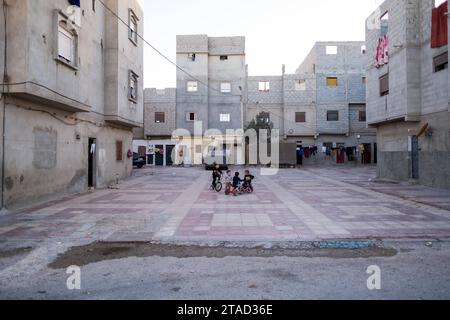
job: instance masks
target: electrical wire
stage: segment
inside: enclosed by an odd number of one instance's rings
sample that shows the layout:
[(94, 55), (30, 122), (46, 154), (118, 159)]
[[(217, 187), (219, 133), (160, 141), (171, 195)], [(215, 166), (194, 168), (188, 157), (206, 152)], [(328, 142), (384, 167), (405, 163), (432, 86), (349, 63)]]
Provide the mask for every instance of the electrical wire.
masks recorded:
[[(181, 67), (175, 62), (173, 61), (164, 54), (148, 41), (140, 34), (136, 32), (137, 37), (139, 38), (153, 50), (164, 59), (174, 66), (179, 70), (191, 78), (191, 79), (196, 81), (208, 89), (223, 94), (219, 89), (213, 88), (208, 84), (199, 79)], [(102, 0), (98, 0), (106, 10), (110, 12), (114, 16), (130, 30), (131, 30), (131, 25), (124, 20), (115, 12), (105, 4)], [(227, 96), (242, 97), (242, 95), (233, 95), (227, 94)]]

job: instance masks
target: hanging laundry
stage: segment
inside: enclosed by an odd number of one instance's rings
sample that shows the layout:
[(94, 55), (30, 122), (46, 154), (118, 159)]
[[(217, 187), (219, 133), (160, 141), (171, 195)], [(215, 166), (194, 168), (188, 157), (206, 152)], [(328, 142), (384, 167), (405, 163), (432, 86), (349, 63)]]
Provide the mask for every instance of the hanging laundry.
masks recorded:
[(433, 9), (432, 14), (431, 42), (431, 48), (438, 48), (444, 46), (448, 44), (448, 19), (446, 14), (448, 11), (448, 1), (443, 3), (438, 7)]
[(389, 63), (389, 41), (388, 36), (387, 34), (382, 37), (381, 37), (377, 40), (377, 44), (375, 61), (374, 65), (376, 68), (380, 68), (385, 65)]

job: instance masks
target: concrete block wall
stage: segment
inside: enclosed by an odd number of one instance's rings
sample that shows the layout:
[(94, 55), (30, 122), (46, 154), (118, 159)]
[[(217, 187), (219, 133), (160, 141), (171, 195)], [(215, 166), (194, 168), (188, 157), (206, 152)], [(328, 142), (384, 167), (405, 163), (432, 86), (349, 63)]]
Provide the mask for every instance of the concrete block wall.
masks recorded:
[[(243, 93), (246, 84), (245, 37), (209, 37), (205, 35), (183, 35), (177, 37), (177, 64), (189, 73), (189, 76), (178, 69), (177, 76), (177, 128), (186, 129), (193, 134), (195, 124), (186, 120), (186, 112), (193, 112), (197, 114), (197, 119), (203, 123), (203, 132), (209, 129), (217, 129), (224, 132), (228, 129), (236, 130), (243, 127)], [(188, 81), (196, 79), (200, 80), (197, 92), (187, 92), (186, 87)], [(231, 93), (223, 93), (219, 91), (221, 82), (229, 82), (231, 86)], [(220, 113), (230, 114), (230, 122), (220, 122)], [(195, 62), (187, 58), (189, 54), (196, 54)], [(228, 56), (226, 60), (221, 59), (220, 56)]]
[[(78, 62), (76, 68), (66, 65), (55, 59), (57, 31), (56, 26), (57, 12), (66, 10), (69, 5), (67, 0), (27, 0), (19, 1), (7, 0), (8, 68), (9, 94), (6, 98), (5, 119), (5, 175), (2, 180), (5, 184), (4, 205), (8, 208), (22, 207), (36, 202), (57, 198), (63, 195), (88, 191), (88, 144), (90, 138), (96, 139), (94, 178), (94, 187), (105, 187), (117, 179), (128, 177), (132, 169), (132, 160), (127, 158), (127, 151), (132, 148), (132, 127), (142, 126), (143, 98), (142, 57), (142, 41), (137, 46), (129, 47), (128, 29), (109, 19), (110, 15), (98, 1), (94, 12), (91, 1), (81, 1), (81, 27), (74, 26), (78, 36)], [(139, 30), (143, 29), (143, 4), (141, 0), (110, 0), (105, 3), (124, 19), (128, 19), (128, 9), (132, 8), (140, 19)], [(129, 69), (139, 74), (139, 101), (131, 107), (128, 103)], [(116, 144), (122, 142), (122, 160), (117, 160)], [(5, 42), (3, 30), (0, 34), (0, 42)], [(27, 84), (16, 85), (19, 81)], [(3, 11), (0, 16), (3, 20)]]
[[(427, 123), (430, 131), (419, 138), (419, 182), (432, 187), (450, 188), (450, 128), (448, 68), (436, 73), (433, 68), (433, 58), (448, 51), (448, 46), (433, 49), (430, 44), (431, 30), (431, 11), (435, 5), (434, 0), (413, 1), (387, 0), (380, 7), (368, 20), (368, 26), (374, 26), (381, 15), (385, 12), (389, 12), (390, 64), (378, 70), (369, 65), (367, 73), (368, 90), (367, 109), (369, 123), (376, 127), (379, 145), (379, 162), (378, 173), (380, 177), (407, 180), (412, 177), (411, 146), (411, 137), (418, 134), (419, 130)], [(378, 77), (389, 69), (390, 78), (389, 96), (379, 97)], [(374, 43), (380, 31), (376, 28), (367, 28), (368, 52), (374, 55)]]
[[(144, 137), (171, 137), (173, 132), (176, 130), (176, 88), (170, 88), (159, 90), (152, 88), (150, 89), (145, 89), (144, 98)], [(165, 116), (165, 123), (155, 123), (155, 112), (164, 112)]]

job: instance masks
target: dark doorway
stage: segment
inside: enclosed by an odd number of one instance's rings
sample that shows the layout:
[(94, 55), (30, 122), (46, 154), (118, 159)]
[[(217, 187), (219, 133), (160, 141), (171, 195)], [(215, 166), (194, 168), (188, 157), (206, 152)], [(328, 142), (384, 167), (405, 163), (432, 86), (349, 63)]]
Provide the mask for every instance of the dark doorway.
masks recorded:
[(298, 145), (296, 150), (297, 154), (297, 165), (298, 165), (302, 166), (303, 164), (303, 147), (302, 145)]
[(155, 165), (158, 166), (164, 166), (164, 146), (162, 145), (156, 145), (155, 148)]
[(377, 164), (378, 162), (378, 148), (377, 143), (374, 143), (374, 164)]
[(413, 136), (412, 139), (412, 152), (411, 156), (412, 162), (411, 166), (412, 170), (412, 179), (419, 179), (419, 141), (417, 136)]
[(174, 156), (172, 154), (175, 147), (174, 145), (167, 145), (166, 148), (166, 166), (173, 166), (174, 162), (173, 163)]
[(365, 164), (371, 164), (372, 157), (371, 150), (371, 144), (364, 144), (364, 151), (362, 155), (362, 163)]
[(89, 138), (88, 147), (88, 187), (91, 188), (95, 187), (95, 170), (96, 150), (96, 139), (94, 138)]

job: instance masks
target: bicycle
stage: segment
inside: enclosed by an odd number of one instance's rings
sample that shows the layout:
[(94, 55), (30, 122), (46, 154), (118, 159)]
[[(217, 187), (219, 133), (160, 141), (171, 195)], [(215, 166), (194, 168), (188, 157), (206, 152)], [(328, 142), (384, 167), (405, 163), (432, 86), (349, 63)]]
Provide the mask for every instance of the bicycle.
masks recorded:
[(219, 193), (220, 192), (222, 191), (223, 187), (223, 185), (221, 181), (221, 178), (217, 177), (213, 183), (212, 182), (211, 189), (214, 190)]

